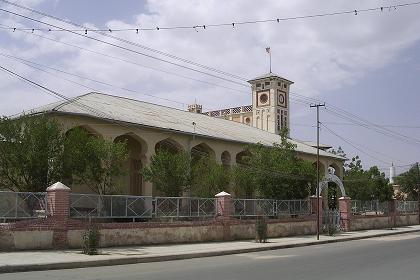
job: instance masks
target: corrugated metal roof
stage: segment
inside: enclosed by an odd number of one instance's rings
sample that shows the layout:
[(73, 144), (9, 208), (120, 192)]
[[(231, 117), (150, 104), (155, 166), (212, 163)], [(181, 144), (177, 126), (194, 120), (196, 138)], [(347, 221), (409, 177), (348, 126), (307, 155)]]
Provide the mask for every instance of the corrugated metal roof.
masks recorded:
[[(206, 137), (245, 143), (260, 143), (264, 145), (270, 146), (274, 143), (280, 143), (280, 136), (272, 133), (268, 132), (240, 123), (228, 120), (190, 112), (168, 107), (122, 97), (99, 93), (90, 93), (73, 98), (69, 101), (56, 102), (33, 110), (30, 113), (51, 112), (57, 112), (82, 115), (129, 123), (144, 126), (176, 131)], [(296, 150), (303, 153), (316, 154), (316, 149), (303, 143), (291, 139), (290, 141), (297, 145)], [(339, 159), (343, 158), (321, 150), (320, 155)]]

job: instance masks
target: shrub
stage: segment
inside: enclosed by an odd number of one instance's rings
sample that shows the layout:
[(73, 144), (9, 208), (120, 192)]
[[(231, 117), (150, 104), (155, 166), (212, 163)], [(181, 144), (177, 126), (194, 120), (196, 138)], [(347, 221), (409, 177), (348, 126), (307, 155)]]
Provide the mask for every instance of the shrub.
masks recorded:
[(265, 217), (263, 216), (257, 216), (255, 228), (256, 232), (256, 241), (260, 243), (266, 243), (267, 241), (267, 222)]
[(83, 237), (83, 253), (89, 255), (94, 255), (98, 254), (99, 243), (100, 237), (100, 233), (98, 227), (94, 224), (89, 224), (89, 225), (86, 231), (84, 232)]

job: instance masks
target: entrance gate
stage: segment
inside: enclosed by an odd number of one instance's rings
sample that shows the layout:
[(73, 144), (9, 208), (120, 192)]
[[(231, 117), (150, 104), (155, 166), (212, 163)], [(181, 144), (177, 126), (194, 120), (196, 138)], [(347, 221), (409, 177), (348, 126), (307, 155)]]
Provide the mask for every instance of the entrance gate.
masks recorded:
[[(322, 227), (324, 231), (330, 232), (331, 229), (335, 229), (335, 231), (340, 231), (341, 229), (340, 213), (339, 209), (327, 209), (323, 211), (322, 212)], [(346, 195), (344, 187), (341, 180), (336, 175), (329, 173), (328, 173), (323, 180), (319, 184), (318, 192), (321, 194), (322, 190), (326, 188), (328, 188), (328, 182), (334, 182), (339, 188), (343, 197), (347, 196)]]

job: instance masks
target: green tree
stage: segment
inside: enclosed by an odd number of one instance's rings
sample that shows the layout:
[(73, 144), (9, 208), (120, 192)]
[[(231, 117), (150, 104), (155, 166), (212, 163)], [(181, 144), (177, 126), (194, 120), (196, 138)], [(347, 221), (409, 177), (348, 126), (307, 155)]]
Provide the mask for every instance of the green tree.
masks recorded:
[(150, 166), (142, 169), (141, 173), (147, 181), (152, 182), (156, 189), (168, 196), (180, 196), (183, 191), (187, 190), (190, 180), (190, 157), (188, 153), (184, 152), (173, 153), (165, 149), (161, 149), (156, 154), (152, 156)]
[(272, 148), (260, 144), (252, 145), (248, 148), (250, 155), (245, 159), (245, 163), (251, 171), (254, 177), (256, 187), (259, 195), (265, 198), (282, 199), (298, 199), (307, 197), (310, 193), (310, 186), (314, 185), (316, 176), (315, 169), (311, 163), (297, 158), (295, 146), (287, 140), (287, 131), (282, 131), (280, 143), (274, 143)]
[(50, 185), (61, 179), (63, 173), (62, 164), (64, 139), (62, 134), (60, 125), (56, 121), (48, 119), (45, 115), (40, 115), (31, 117), (23, 116), (17, 119), (10, 119), (4, 116), (0, 120), (0, 182), (3, 188), (18, 191), (25, 191), (42, 192)]
[(376, 166), (371, 167), (369, 170), (364, 170), (362, 166), (360, 158), (357, 156), (352, 158), (351, 162), (348, 164), (348, 168), (345, 172), (344, 177), (344, 185), (347, 193), (352, 199), (365, 201), (377, 199), (381, 201), (386, 201), (391, 199), (393, 194), (392, 186), (389, 185), (388, 180), (385, 176), (385, 174), (380, 172)]
[(256, 188), (255, 187), (255, 180), (254, 175), (250, 167), (246, 165), (237, 165), (232, 168), (231, 175), (235, 197), (242, 198), (251, 198), (255, 197)]
[(224, 191), (229, 191), (230, 179), (230, 171), (225, 167), (221, 164), (217, 163), (215, 160), (208, 157), (203, 157), (193, 162), (191, 170), (191, 186), (190, 191), (193, 196), (204, 197), (212, 197), (219, 192)]
[(86, 144), (86, 146), (81, 147), (84, 152), (86, 152), (83, 164), (75, 164), (79, 172), (73, 175), (73, 180), (78, 183), (88, 186), (93, 191), (101, 195), (106, 194), (115, 194), (121, 192), (121, 186), (117, 186), (117, 178), (123, 174), (122, 164), (128, 158), (128, 152), (126, 143), (122, 142), (118, 142), (114, 143), (106, 140), (100, 137), (89, 137), (89, 140)]
[(121, 166), (127, 155), (126, 144), (107, 141), (102, 138), (89, 136), (86, 131), (77, 128), (71, 130), (65, 135), (61, 126), (56, 120), (45, 115), (23, 116), (16, 119), (11, 119), (4, 117), (0, 119), (0, 183), (2, 187), (17, 191), (29, 191), (33, 192), (44, 191), (50, 185), (58, 181), (63, 181), (70, 186), (74, 183), (86, 185), (99, 194), (111, 193), (115, 191), (114, 177), (122, 172)]
[(402, 191), (407, 194), (408, 194), (408, 199), (411, 200), (418, 200), (420, 187), (420, 170), (419, 163), (416, 163), (407, 171), (403, 173), (396, 177), (396, 183), (402, 186)]

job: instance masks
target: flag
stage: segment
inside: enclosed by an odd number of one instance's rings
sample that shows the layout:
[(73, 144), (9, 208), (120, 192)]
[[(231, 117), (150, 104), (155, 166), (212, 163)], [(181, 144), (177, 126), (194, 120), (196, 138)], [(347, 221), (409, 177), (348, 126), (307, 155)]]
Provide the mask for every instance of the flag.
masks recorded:
[(270, 47), (267, 47), (265, 48), (266, 52), (270, 54), (271, 50)]

